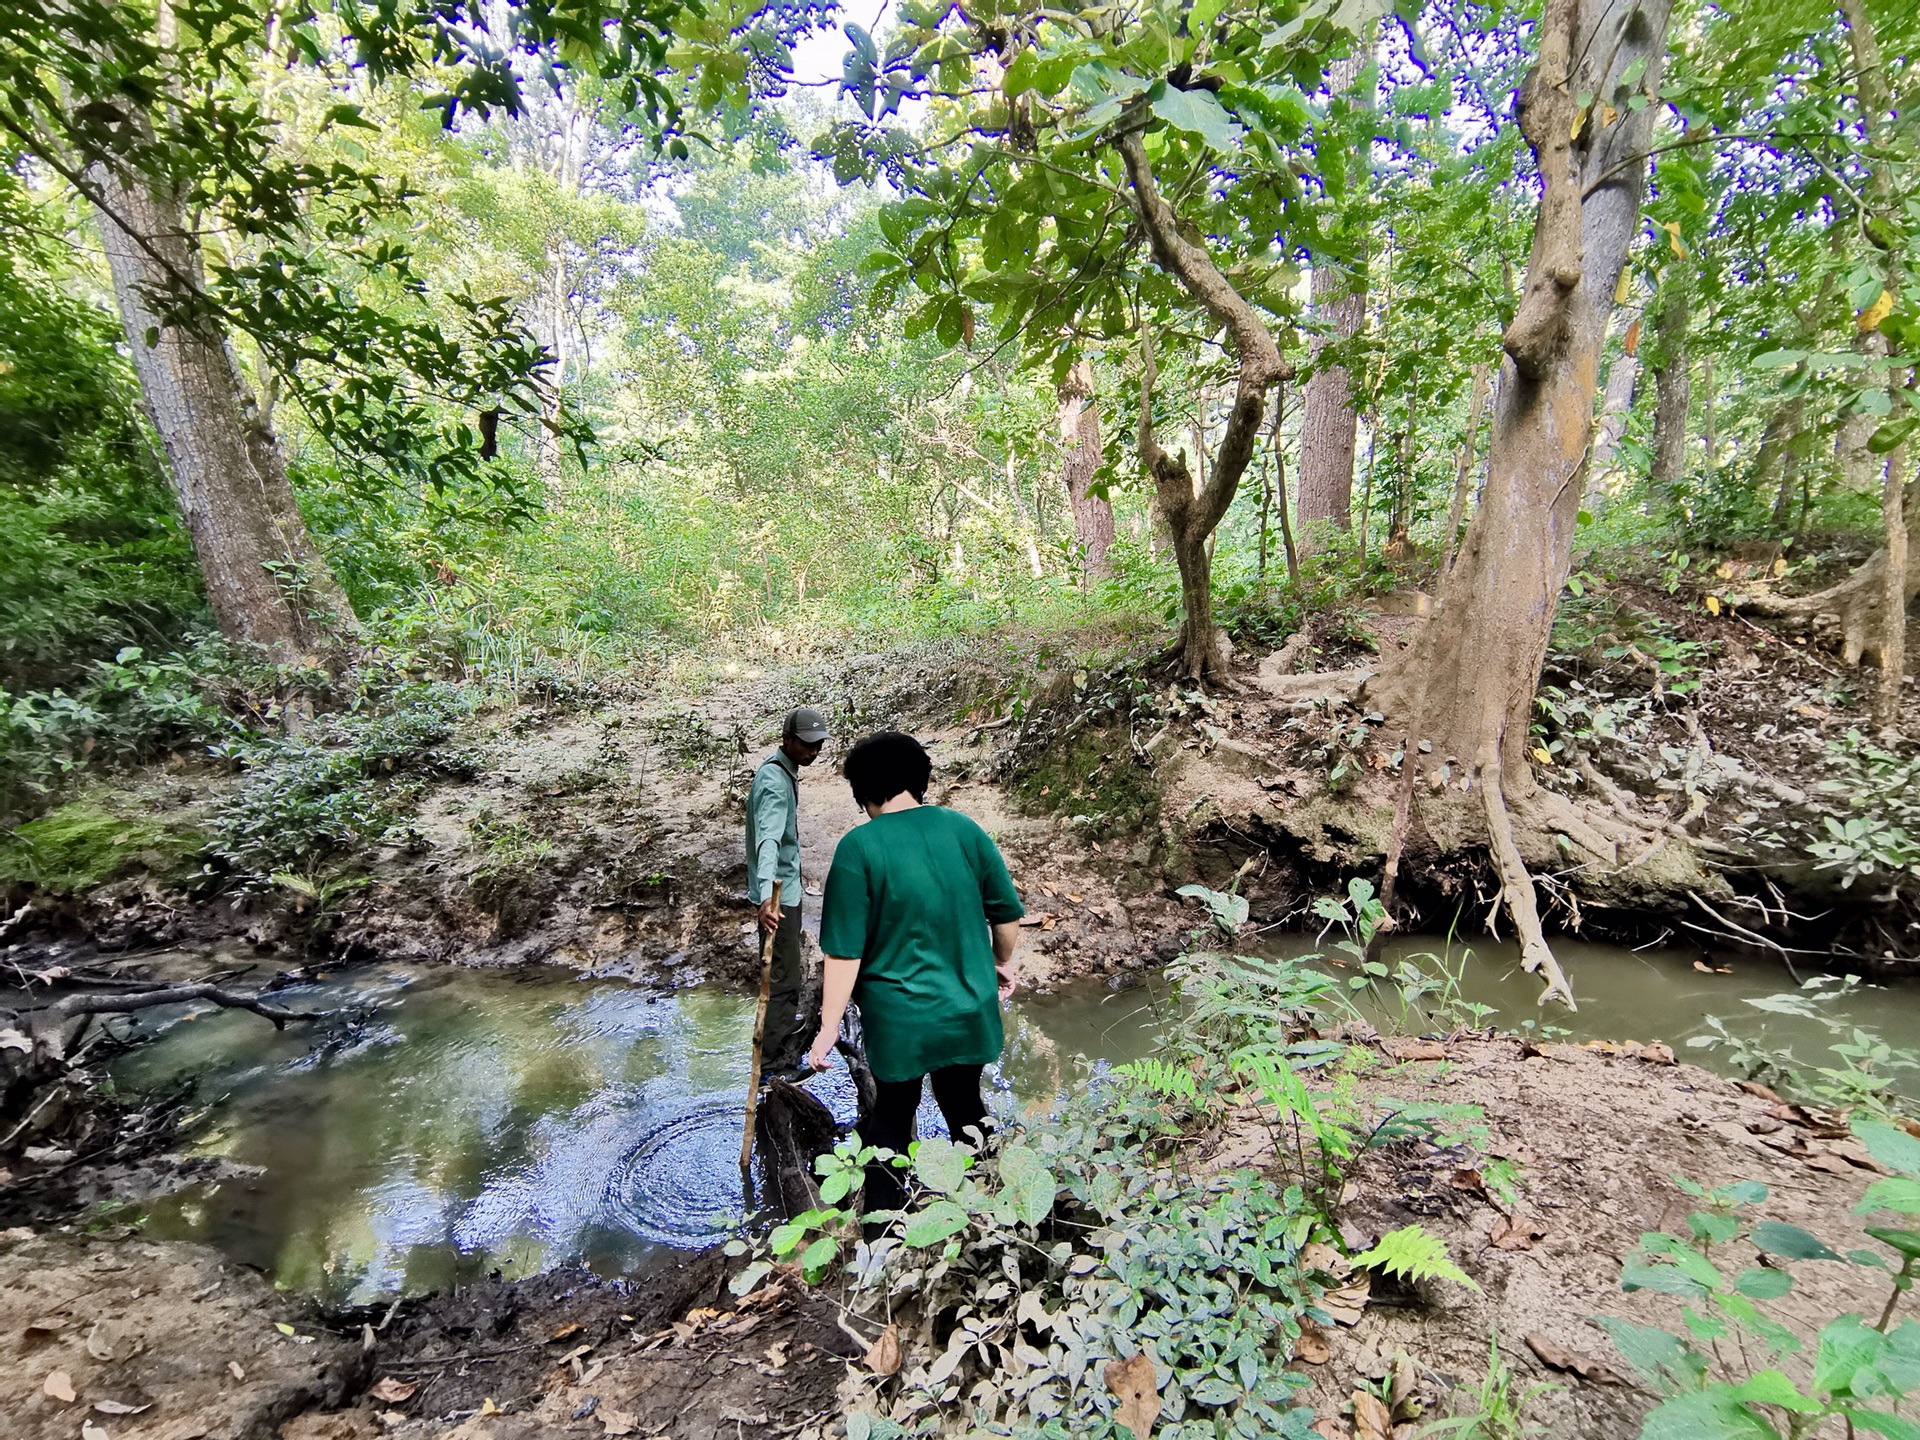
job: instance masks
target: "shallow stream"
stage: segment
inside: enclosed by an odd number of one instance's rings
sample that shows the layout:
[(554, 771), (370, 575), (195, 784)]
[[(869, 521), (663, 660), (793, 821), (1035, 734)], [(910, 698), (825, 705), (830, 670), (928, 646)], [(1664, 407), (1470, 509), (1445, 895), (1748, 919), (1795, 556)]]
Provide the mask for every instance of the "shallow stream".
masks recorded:
[[(198, 1104), (191, 1152), (232, 1161), (223, 1178), (192, 1185), (146, 1207), (140, 1224), (148, 1236), (205, 1241), (270, 1274), (278, 1285), (344, 1303), (423, 1291), (496, 1271), (513, 1277), (574, 1261), (608, 1274), (631, 1271), (661, 1249), (706, 1245), (739, 1221), (738, 1158), (752, 1002), (713, 985), (665, 995), (552, 968), (513, 972), (372, 965), (279, 995), (292, 1008), (361, 1008), (367, 1017), (319, 1043), (296, 1026), (280, 1034), (245, 1012), (157, 1013), (142, 1026), (156, 1035), (117, 1063), (117, 1083), (137, 1091), (192, 1084)], [(1461, 997), (1497, 1008), (1496, 1024), (1562, 1026), (1568, 1039), (1665, 1039), (1686, 1059), (1724, 1070), (1726, 1052), (1685, 1048), (1716, 1014), (1736, 1033), (1823, 1063), (1833, 1037), (1821, 1023), (1744, 1004), (1795, 988), (1783, 966), (1735, 961), (1731, 974), (1695, 970), (1696, 950), (1634, 951), (1562, 940), (1555, 947), (1582, 1003), (1576, 1015), (1536, 1008), (1537, 982), (1519, 972), (1513, 947), (1482, 943), (1458, 972)], [(1164, 981), (1153, 973), (1128, 990), (1093, 980), (1018, 998), (1008, 1015), (1006, 1055), (990, 1078), (992, 1102), (1003, 1116), (1044, 1111), (1089, 1068), (1150, 1054), (1169, 1002)], [(1895, 1042), (1920, 1033), (1920, 987), (1842, 996), (1833, 1018), (1874, 1028)], [(810, 1086), (844, 1121), (854, 1114), (852, 1084), (837, 1066)], [(1384, 958), (1444, 949), (1440, 941), (1401, 939)], [(1301, 954), (1309, 940), (1275, 942), (1273, 953)], [(922, 1109), (922, 1134), (941, 1128), (931, 1104)]]

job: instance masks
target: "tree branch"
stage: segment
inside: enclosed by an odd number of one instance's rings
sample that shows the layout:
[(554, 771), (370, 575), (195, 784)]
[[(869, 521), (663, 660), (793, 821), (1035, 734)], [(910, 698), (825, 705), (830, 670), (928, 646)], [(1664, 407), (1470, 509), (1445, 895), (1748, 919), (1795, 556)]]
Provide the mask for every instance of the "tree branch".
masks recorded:
[(1203, 244), (1186, 238), (1178, 217), (1157, 186), (1139, 130), (1128, 130), (1115, 138), (1135, 194), (1136, 207), (1155, 259), (1231, 335), (1239, 369), (1237, 393), (1208, 483), (1195, 499), (1197, 521), (1209, 532), (1224, 515), (1257, 442), (1265, 417), (1265, 393), (1274, 382), (1292, 377), (1293, 371), (1255, 307), (1228, 282)]
[(36, 1037), (56, 1033), (69, 1021), (93, 1014), (129, 1013), (145, 1009), (203, 999), (227, 1008), (243, 1009), (269, 1019), (280, 1030), (288, 1023), (322, 1018), (332, 1012), (294, 1012), (269, 1004), (255, 996), (227, 990), (213, 983), (197, 983), (118, 994), (77, 994), (30, 1013), (31, 1028)]

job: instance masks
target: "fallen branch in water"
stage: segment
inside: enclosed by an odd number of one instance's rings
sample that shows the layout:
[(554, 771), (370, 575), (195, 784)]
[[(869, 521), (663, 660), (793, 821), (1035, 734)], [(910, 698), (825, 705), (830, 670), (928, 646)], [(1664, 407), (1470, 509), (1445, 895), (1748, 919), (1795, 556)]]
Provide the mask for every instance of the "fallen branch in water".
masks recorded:
[[(332, 1011), (294, 1012), (268, 1003), (257, 996), (228, 990), (213, 982), (200, 982), (115, 994), (76, 994), (26, 1014), (29, 1030), (35, 1041), (58, 1058), (63, 1058), (88, 1018), (95, 1015), (131, 1013), (145, 1009), (204, 1000), (225, 1008), (243, 1009), (269, 1020), (279, 1030), (288, 1024), (331, 1017)], [(81, 1027), (68, 1032), (74, 1021), (81, 1021)]]

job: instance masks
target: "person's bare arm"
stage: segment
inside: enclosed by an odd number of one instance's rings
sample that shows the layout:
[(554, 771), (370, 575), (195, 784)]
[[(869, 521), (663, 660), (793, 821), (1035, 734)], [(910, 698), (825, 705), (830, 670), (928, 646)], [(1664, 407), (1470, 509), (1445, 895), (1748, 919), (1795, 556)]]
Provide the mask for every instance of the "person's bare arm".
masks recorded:
[(1016, 921), (992, 925), (992, 942), (1000, 997), (1003, 1002), (1009, 998), (1017, 982), (1017, 972), (1014, 965), (1014, 956), (1020, 937), (1021, 925)]
[(827, 956), (824, 960), (821, 1024), (808, 1056), (808, 1065), (817, 1072), (827, 1068), (860, 968), (861, 960)]

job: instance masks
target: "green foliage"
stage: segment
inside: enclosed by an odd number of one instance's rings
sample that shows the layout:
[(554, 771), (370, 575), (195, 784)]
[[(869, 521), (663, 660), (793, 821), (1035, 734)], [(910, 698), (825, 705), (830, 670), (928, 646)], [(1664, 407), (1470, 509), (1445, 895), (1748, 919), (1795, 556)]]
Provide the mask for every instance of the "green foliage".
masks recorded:
[(1846, 809), (1842, 816), (1821, 816), (1826, 837), (1810, 841), (1805, 848), (1819, 861), (1817, 868), (1838, 872), (1843, 889), (1857, 881), (1892, 882), (1894, 889), (1910, 889), (1920, 868), (1920, 750), (1909, 749), (1904, 753), (1872, 743), (1854, 728), (1840, 740), (1828, 743), (1828, 775), (1816, 787), (1821, 794), (1839, 799)]
[(1551, 1385), (1533, 1385), (1515, 1394), (1514, 1374), (1500, 1353), (1497, 1329), (1490, 1337), (1488, 1367), (1477, 1390), (1468, 1396), (1456, 1390), (1454, 1404), (1462, 1412), (1421, 1428), (1420, 1437), (1454, 1436), (1459, 1440), (1526, 1440), (1529, 1436), (1545, 1433), (1545, 1427), (1526, 1421), (1525, 1410), (1535, 1400), (1558, 1389)]
[(242, 742), (227, 752), (247, 770), (244, 782), (214, 813), (212, 854), (246, 884), (262, 884), (277, 871), (314, 875), (322, 866), (338, 862), (387, 829), (396, 816), (396, 804), (428, 777), (468, 777), (477, 766), (474, 755), (455, 742), (457, 722), (478, 697), (449, 684), (403, 683), (369, 700), (362, 709), (325, 717), (307, 733), (294, 738)]
[(1479, 1286), (1453, 1263), (1442, 1241), (1416, 1223), (1383, 1235), (1373, 1247), (1351, 1258), (1355, 1267), (1376, 1269), (1414, 1284), (1427, 1279), (1444, 1279), (1466, 1285), (1477, 1290)]
[[(1646, 1418), (1641, 1440), (1740, 1440), (1806, 1436), (1837, 1419), (1852, 1429), (1896, 1437), (1913, 1432), (1898, 1410), (1920, 1387), (1920, 1321), (1893, 1321), (1900, 1300), (1912, 1289), (1920, 1253), (1920, 1232), (1910, 1225), (1863, 1225), (1864, 1233), (1894, 1253), (1858, 1246), (1844, 1254), (1800, 1227), (1751, 1217), (1751, 1210), (1767, 1198), (1766, 1186), (1744, 1181), (1713, 1190), (1679, 1179), (1682, 1188), (1708, 1204), (1689, 1215), (1687, 1236), (1650, 1231), (1622, 1270), (1623, 1289), (1653, 1289), (1685, 1300), (1683, 1333), (1609, 1317), (1596, 1317), (1629, 1364), (1663, 1400)], [(1861, 1272), (1854, 1294), (1873, 1282), (1872, 1271), (1890, 1288), (1875, 1320), (1851, 1311), (1820, 1324), (1810, 1378), (1798, 1385), (1773, 1363), (1802, 1349), (1800, 1338), (1765, 1308), (1793, 1291), (1793, 1264), (1846, 1264)], [(1871, 1186), (1855, 1214), (1920, 1216), (1920, 1142), (1893, 1126), (1857, 1117), (1853, 1133), (1893, 1175)], [(1742, 1264), (1736, 1257), (1750, 1248), (1762, 1263)]]
[(182, 881), (192, 873), (209, 837), (197, 822), (129, 811), (101, 793), (76, 799), (18, 827), (0, 839), (0, 886), (31, 885), (54, 895), (78, 893), (126, 876), (145, 873), (164, 881)]
[(0, 819), (29, 809), (53, 796), (72, 773), (88, 763), (126, 764), (149, 760), (175, 747), (199, 745), (239, 731), (235, 721), (206, 695), (204, 656), (150, 659), (137, 647), (126, 647), (113, 660), (94, 663), (73, 696), (60, 689), (13, 696), (0, 691)]

